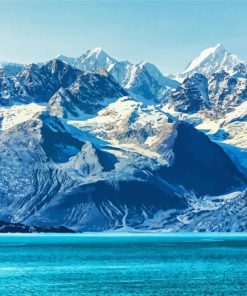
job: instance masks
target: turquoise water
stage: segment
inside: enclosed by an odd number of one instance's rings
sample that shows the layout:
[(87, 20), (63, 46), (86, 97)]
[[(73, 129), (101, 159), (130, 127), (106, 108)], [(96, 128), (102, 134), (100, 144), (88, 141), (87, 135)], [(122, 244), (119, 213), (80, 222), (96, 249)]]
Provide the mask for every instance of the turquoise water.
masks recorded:
[(11, 235), (0, 236), (0, 295), (8, 296), (15, 295), (44, 295), (48, 296), (79, 295), (229, 295), (247, 295), (247, 235), (195, 235), (191, 234), (173, 235), (160, 234), (146, 235), (102, 235), (85, 234), (81, 235)]

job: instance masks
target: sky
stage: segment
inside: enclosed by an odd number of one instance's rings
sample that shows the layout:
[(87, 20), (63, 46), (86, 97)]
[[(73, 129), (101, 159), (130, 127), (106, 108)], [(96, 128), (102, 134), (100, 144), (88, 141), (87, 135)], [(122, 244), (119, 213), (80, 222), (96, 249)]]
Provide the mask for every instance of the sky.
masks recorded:
[(70, 56), (78, 56), (90, 49), (101, 46), (109, 55), (119, 60), (128, 60), (132, 62), (147, 61), (154, 63), (164, 73), (175, 73), (183, 70), (188, 64), (202, 49), (214, 46), (218, 43), (222, 43), (228, 51), (236, 54), (241, 58), (247, 60), (247, 0), (218, 0), (196, 0), (192, 1), (180, 0), (161, 0), (157, 1), (129, 0), (122, 1), (118, 0), (97, 0), (6, 0), (0, 0), (0, 61), (6, 61), (26, 63), (45, 61), (54, 57), (59, 54)]

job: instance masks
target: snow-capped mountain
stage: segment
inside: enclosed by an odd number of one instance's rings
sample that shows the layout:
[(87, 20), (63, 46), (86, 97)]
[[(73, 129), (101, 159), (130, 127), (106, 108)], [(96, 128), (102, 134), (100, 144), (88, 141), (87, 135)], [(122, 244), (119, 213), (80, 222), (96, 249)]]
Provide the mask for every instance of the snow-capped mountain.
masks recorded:
[[(78, 58), (59, 57), (41, 65), (31, 64), (11, 75), (1, 72), (0, 80), (0, 220), (27, 225), (54, 227), (60, 225), (80, 231), (127, 230), (202, 231), (247, 231), (245, 220), (247, 172), (246, 114), (247, 110), (247, 77), (246, 64), (238, 62), (234, 65), (234, 59), (219, 53), (224, 50), (219, 46), (208, 54), (204, 66), (213, 73), (197, 73), (195, 62), (191, 73), (181, 84), (164, 76), (153, 64), (141, 62), (135, 65), (127, 61), (119, 63), (99, 48), (90, 51)], [(215, 67), (221, 56), (224, 67)]]
[(240, 63), (243, 63), (237, 56), (227, 51), (222, 44), (218, 44), (214, 47), (208, 48), (203, 50), (195, 59), (190, 62), (185, 71), (175, 76), (180, 80), (190, 76), (196, 73), (200, 73), (207, 77), (218, 71), (224, 70), (228, 72), (230, 71)]
[(89, 50), (84, 54), (76, 58), (68, 57), (61, 55), (56, 56), (56, 59), (58, 59), (73, 66), (74, 67), (84, 71), (92, 72), (96, 72), (97, 71), (101, 68), (103, 68), (109, 72), (114, 65), (117, 61), (111, 57), (100, 47), (96, 47), (95, 49)]
[(166, 99), (166, 98), (171, 90), (176, 88), (179, 84), (176, 80), (166, 77), (159, 71), (157, 67), (150, 63), (146, 62), (141, 62), (137, 64), (133, 64), (127, 61), (117, 61), (110, 56), (101, 48), (98, 47), (89, 51), (77, 58), (70, 58), (60, 55), (57, 58), (81, 70), (89, 72), (95, 72), (102, 68), (103, 68), (112, 75), (119, 84), (128, 91), (131, 95), (136, 96), (147, 101), (160, 101)]
[[(245, 61), (237, 65), (228, 71), (222, 70), (215, 72), (207, 78), (201, 74), (197, 73), (185, 79), (178, 89), (172, 92), (169, 98), (169, 103), (164, 106), (163, 110), (170, 113), (181, 120), (187, 121), (191, 123), (197, 128), (204, 132), (214, 141), (221, 145), (241, 171), (247, 175), (247, 144), (246, 140), (247, 122), (246, 118), (247, 111), (246, 107), (247, 97), (247, 67)], [(201, 81), (205, 81), (203, 85)], [(195, 79), (198, 77), (202, 79)]]
[(127, 64), (125, 69), (125, 67), (121, 69), (123, 63), (117, 64), (111, 68), (110, 73), (130, 94), (141, 99), (143, 99), (147, 102), (153, 101), (158, 102), (166, 100), (170, 92), (178, 87), (179, 83), (176, 81), (162, 75), (158, 68), (152, 64), (147, 62), (142, 62), (135, 65)]
[[(99, 71), (96, 73), (86, 73), (67, 64), (59, 60), (55, 59), (45, 64), (40, 67), (36, 64), (32, 64), (25, 67), (21, 72), (14, 76), (6, 77), (4, 76), (0, 77), (0, 105), (7, 106), (17, 103), (29, 103), (34, 102), (45, 103), (49, 102), (50, 109), (56, 114), (69, 112), (75, 116), (78, 116), (77, 112), (83, 112), (91, 114), (97, 111), (106, 103), (127, 94), (106, 71)], [(70, 102), (78, 101), (76, 106)], [(67, 110), (64, 109), (66, 104)], [(55, 105), (55, 111), (53, 107)]]
[(95, 48), (91, 50), (89, 50), (84, 54), (76, 59), (74, 65), (75, 67), (80, 69), (84, 71), (90, 71), (95, 72), (101, 68), (105, 69), (109, 72), (113, 66), (117, 61), (108, 55), (102, 48), (98, 47)]
[(185, 79), (177, 89), (170, 94), (169, 101), (176, 111), (188, 113), (195, 113), (199, 111), (207, 111), (210, 116), (221, 117), (233, 110), (247, 99), (247, 65), (240, 63), (229, 72), (223, 70), (215, 72), (207, 78), (204, 75), (197, 73)]

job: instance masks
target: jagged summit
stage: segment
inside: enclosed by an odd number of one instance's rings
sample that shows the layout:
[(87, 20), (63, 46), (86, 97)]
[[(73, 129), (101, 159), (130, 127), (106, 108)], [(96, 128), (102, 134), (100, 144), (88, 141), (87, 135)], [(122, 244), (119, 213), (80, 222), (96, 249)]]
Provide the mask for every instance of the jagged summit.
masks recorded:
[(178, 82), (163, 75), (157, 67), (151, 63), (146, 61), (142, 61), (136, 64), (134, 64), (128, 61), (118, 61), (113, 58), (100, 47), (96, 47), (96, 48), (89, 50), (77, 58), (73, 59), (59, 55), (59, 59), (81, 70), (88, 72), (97, 72), (100, 70), (104, 69), (124, 88), (133, 96), (141, 97), (147, 101), (160, 101), (164, 99), (170, 91), (172, 89), (174, 89), (179, 85)]
[(88, 71), (95, 72), (100, 68), (104, 68), (109, 72), (110, 70), (117, 61), (110, 56), (100, 47), (96, 47), (95, 49), (89, 50), (84, 54), (83, 54), (76, 59), (73, 66), (74, 66), (84, 71)]
[(102, 47), (96, 47), (94, 48), (89, 50), (82, 54), (79, 58), (82, 57), (84, 59), (94, 56), (95, 58), (106, 57), (112, 60), (115, 60), (106, 53), (106, 51), (104, 51)]

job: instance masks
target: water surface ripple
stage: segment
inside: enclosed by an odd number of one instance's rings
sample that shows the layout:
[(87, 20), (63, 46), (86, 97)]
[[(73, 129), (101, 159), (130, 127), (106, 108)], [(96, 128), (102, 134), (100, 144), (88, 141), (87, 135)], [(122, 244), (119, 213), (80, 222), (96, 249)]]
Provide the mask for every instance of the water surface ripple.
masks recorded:
[(21, 295), (70, 296), (81, 295), (207, 295), (247, 295), (247, 235), (207, 234), (151, 234), (147, 235), (141, 234), (111, 234), (53, 235), (0, 235), (0, 295), (12, 296)]

